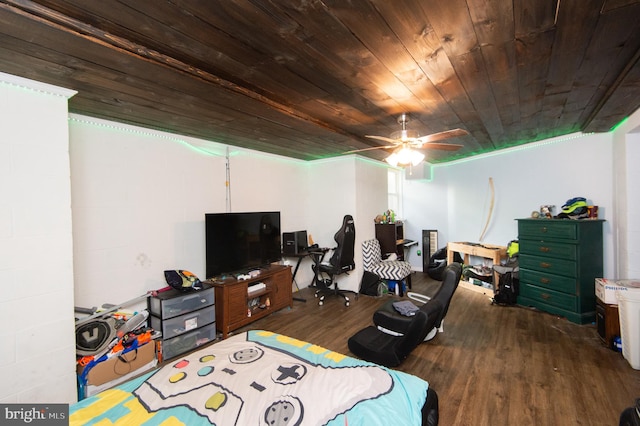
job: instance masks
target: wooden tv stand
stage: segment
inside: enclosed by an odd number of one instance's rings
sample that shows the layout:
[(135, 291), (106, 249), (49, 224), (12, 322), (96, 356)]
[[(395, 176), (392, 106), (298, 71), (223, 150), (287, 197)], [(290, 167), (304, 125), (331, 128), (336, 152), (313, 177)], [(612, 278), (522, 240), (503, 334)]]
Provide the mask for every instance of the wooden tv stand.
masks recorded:
[[(293, 307), (292, 288), (292, 275), (290, 266), (273, 265), (254, 278), (243, 280), (232, 278), (217, 281), (211, 280), (206, 281), (215, 287), (216, 315), (216, 327), (221, 333), (224, 340), (230, 332), (253, 322), (287, 306)], [(248, 289), (260, 283), (266, 284), (263, 289), (248, 293)]]

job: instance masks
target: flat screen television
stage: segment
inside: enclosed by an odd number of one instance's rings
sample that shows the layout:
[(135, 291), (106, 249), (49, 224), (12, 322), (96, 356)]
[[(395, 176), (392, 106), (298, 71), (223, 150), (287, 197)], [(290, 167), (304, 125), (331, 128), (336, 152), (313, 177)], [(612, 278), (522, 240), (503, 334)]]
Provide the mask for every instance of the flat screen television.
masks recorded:
[(281, 245), (281, 237), (280, 212), (244, 212), (240, 213), (205, 213), (206, 251), (206, 278), (213, 278), (221, 275), (245, 273), (268, 265), (278, 261), (282, 258)]

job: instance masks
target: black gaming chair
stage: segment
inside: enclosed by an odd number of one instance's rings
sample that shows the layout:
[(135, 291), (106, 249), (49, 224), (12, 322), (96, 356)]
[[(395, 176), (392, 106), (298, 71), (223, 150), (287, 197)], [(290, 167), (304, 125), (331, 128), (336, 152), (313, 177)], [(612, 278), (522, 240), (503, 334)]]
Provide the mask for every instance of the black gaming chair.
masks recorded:
[(452, 297), (458, 285), (462, 272), (461, 264), (455, 262), (448, 265), (443, 272), (443, 280), (441, 285), (434, 296), (418, 309), (413, 316), (404, 316), (397, 312), (393, 306), (393, 302), (398, 300), (391, 300), (383, 305), (374, 315), (373, 319), (374, 325), (362, 329), (348, 340), (348, 346), (351, 352), (362, 359), (389, 367), (397, 367), (418, 344), (433, 337), (440, 327), (447, 312)]
[(332, 294), (339, 295), (345, 299), (345, 305), (349, 307), (350, 301), (345, 293), (353, 293), (357, 299), (358, 294), (354, 291), (344, 290), (339, 289), (335, 277), (340, 274), (347, 273), (355, 268), (354, 256), (355, 236), (355, 228), (354, 221), (351, 215), (345, 215), (340, 230), (333, 236), (337, 246), (331, 250), (334, 252), (328, 262), (320, 262), (313, 266), (316, 273), (315, 285), (318, 287), (314, 297), (319, 297), (319, 305), (323, 305), (326, 294)]

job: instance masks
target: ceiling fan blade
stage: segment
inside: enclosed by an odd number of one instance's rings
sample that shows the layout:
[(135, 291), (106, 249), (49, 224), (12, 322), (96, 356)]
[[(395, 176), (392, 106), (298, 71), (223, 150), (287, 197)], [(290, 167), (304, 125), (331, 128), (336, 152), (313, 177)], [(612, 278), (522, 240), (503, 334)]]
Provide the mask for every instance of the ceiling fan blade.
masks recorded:
[(436, 133), (429, 135), (423, 136), (416, 139), (423, 143), (428, 143), (466, 135), (469, 133), (466, 130), (457, 128), (458, 129), (454, 129)]
[(380, 140), (386, 142), (394, 144), (394, 146), (402, 142), (401, 141), (394, 139), (386, 137), (381, 136), (365, 135), (365, 137), (372, 139)]
[(366, 148), (348, 151), (347, 152), (343, 152), (343, 154), (349, 154), (361, 152), (374, 150), (381, 149), (386, 149), (393, 148), (397, 147), (397, 144), (393, 144), (395, 145), (391, 145), (372, 147)]
[[(465, 145), (456, 144), (436, 143), (440, 141), (469, 134), (466, 130), (458, 128), (444, 131), (421, 137), (397, 139), (382, 136), (368, 135), (364, 136), (368, 138), (390, 143), (390, 145), (384, 146), (367, 148), (345, 152), (344, 154), (354, 153), (379, 149), (385, 149), (394, 148), (402, 146), (408, 146), (417, 149), (435, 149), (449, 151), (457, 151)], [(405, 130), (404, 125), (407, 121), (403, 121), (403, 131)], [(402, 134), (406, 137), (408, 135)]]
[(433, 149), (449, 151), (456, 151), (462, 148), (464, 145), (457, 144), (435, 143), (429, 142), (427, 143), (420, 144), (415, 148), (418, 149)]

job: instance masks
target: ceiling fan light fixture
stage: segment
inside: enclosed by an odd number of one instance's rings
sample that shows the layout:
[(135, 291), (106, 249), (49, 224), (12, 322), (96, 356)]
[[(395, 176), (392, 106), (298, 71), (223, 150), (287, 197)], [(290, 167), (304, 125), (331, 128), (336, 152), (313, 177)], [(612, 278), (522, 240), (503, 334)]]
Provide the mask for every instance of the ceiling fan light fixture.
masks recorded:
[(384, 160), (394, 167), (401, 166), (407, 166), (409, 165), (416, 166), (421, 163), (425, 159), (425, 155), (418, 151), (412, 149), (409, 147), (405, 146), (400, 149), (394, 152)]
[(416, 166), (425, 160), (425, 155), (419, 152), (414, 150), (413, 152), (412, 150), (412, 155), (411, 164), (414, 166)]
[(398, 165), (398, 155), (394, 152), (385, 159), (385, 161), (389, 164), (394, 167), (397, 167)]

